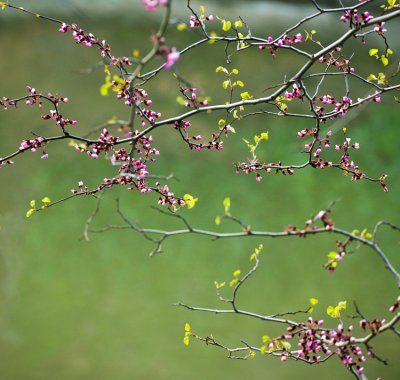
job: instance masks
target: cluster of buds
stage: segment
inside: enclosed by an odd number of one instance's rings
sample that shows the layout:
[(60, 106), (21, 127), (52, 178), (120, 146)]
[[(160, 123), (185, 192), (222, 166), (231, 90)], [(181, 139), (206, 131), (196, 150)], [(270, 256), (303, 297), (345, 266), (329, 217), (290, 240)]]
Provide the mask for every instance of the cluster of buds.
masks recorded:
[(20, 146), (19, 149), (21, 152), (24, 151), (29, 150), (32, 152), (36, 152), (37, 149), (41, 147), (44, 143), (44, 138), (42, 137), (36, 137), (38, 138), (27, 140), (29, 139), (26, 139), (22, 141)]
[(341, 100), (336, 100), (333, 96), (329, 95), (324, 95), (319, 97), (315, 97), (313, 100), (314, 105), (317, 100), (326, 105), (334, 105), (335, 106), (333, 110), (327, 112), (324, 106), (316, 106), (315, 111), (321, 116), (327, 116), (321, 120), (327, 119), (327, 118), (331, 120), (339, 115), (344, 116), (346, 115), (347, 111), (352, 104), (352, 100), (347, 96), (343, 96)]
[(191, 108), (196, 109), (200, 106), (208, 106), (208, 100), (199, 98), (196, 92), (197, 92), (197, 88), (182, 88), (181, 86), (180, 91), (183, 96), (184, 100), (180, 98), (180, 100), (184, 106)]
[(350, 138), (346, 138), (342, 145), (339, 144), (335, 145), (335, 150), (338, 151), (343, 150), (343, 155), (341, 156), (340, 163), (339, 165), (343, 168), (347, 169), (352, 170), (352, 180), (358, 180), (366, 176), (365, 175), (365, 174), (361, 172), (356, 164), (352, 161), (350, 159), (349, 149), (351, 148), (357, 150), (360, 148), (359, 143), (351, 143), (351, 139)]
[(76, 120), (68, 119), (64, 119), (60, 113), (56, 110), (50, 110), (49, 112), (51, 113), (43, 115), (42, 114), (42, 119), (46, 120), (51, 119), (55, 121), (56, 123), (56, 125), (58, 125), (62, 127), (69, 124), (72, 125), (76, 125), (78, 122)]
[(161, 196), (159, 197), (158, 204), (163, 205), (167, 205), (168, 207), (172, 207), (176, 205), (182, 207), (185, 205), (185, 201), (182, 199), (176, 198), (173, 192), (170, 191), (168, 185), (161, 186), (161, 184), (157, 182), (156, 185), (157, 191)]
[(79, 181), (78, 184), (78, 189), (71, 189), (71, 192), (74, 194), (89, 194), (89, 188), (84, 185), (83, 181)]
[[(333, 66), (337, 68), (339, 72), (340, 71), (343, 72), (354, 73), (355, 72), (355, 68), (350, 65), (350, 61), (348, 58), (344, 58), (341, 54), (342, 49), (339, 45), (333, 49), (333, 50), (326, 54), (321, 56), (319, 59), (319, 63), (324, 63), (329, 67)], [(337, 53), (340, 53), (340, 55), (336, 57)]]
[(350, 10), (346, 10), (345, 12), (340, 18), (341, 21), (350, 24), (350, 26), (354, 25), (358, 26), (362, 24), (363, 24), (367, 23), (375, 18), (371, 15), (370, 15), (368, 11), (366, 11), (360, 14), (358, 13), (357, 9), (354, 9)]
[[(276, 42), (276, 46), (280, 47), (285, 46), (289, 46), (295, 44), (300, 44), (303, 42), (301, 33), (297, 33), (297, 34), (291, 37), (290, 37), (287, 35), (285, 35)], [(273, 37), (268, 37), (268, 41), (271, 41), (269, 40)]]
[(342, 363), (347, 366), (353, 367), (358, 375), (361, 376), (363, 373), (364, 367), (363, 369), (362, 364), (367, 360), (360, 347), (354, 344), (355, 339), (352, 335), (352, 326), (348, 327), (346, 332), (344, 328), (340, 323), (336, 330), (332, 330), (328, 332), (328, 338), (332, 339), (333, 343), (338, 345), (335, 353), (338, 355)]
[(26, 100), (25, 103), (27, 105), (34, 105), (37, 103), (39, 108), (42, 108), (43, 106), (41, 99), (41, 94), (38, 94), (35, 88), (31, 87), (32, 86), (28, 86), (26, 87), (30, 95)]
[(180, 133), (182, 138), (186, 142), (190, 149), (198, 151), (205, 149), (212, 150), (218, 150), (218, 151), (222, 150), (224, 146), (223, 141), (220, 140), (222, 133), (227, 133), (229, 125), (222, 127), (219, 132), (215, 132), (211, 134), (211, 139), (207, 142), (200, 142), (204, 138), (200, 135), (194, 135), (190, 137), (188, 133), (187, 128), (191, 126), (191, 122), (182, 120), (174, 123), (173, 128), (178, 130)]
[(273, 58), (275, 58), (276, 54), (277, 47), (290, 46), (294, 44), (301, 44), (303, 41), (303, 37), (301, 33), (298, 33), (290, 37), (288, 35), (284, 35), (281, 39), (280, 37), (275, 43), (273, 37), (269, 36), (267, 38), (267, 44), (262, 44), (258, 46), (258, 50), (263, 50), (268, 48)]
[(380, 330), (383, 325), (384, 325), (385, 321), (386, 320), (381, 320), (375, 319), (371, 321), (367, 321), (366, 319), (362, 319), (361, 321), (360, 319), (359, 325), (364, 331), (369, 330), (374, 334), (375, 334), (379, 333)]
[(234, 164), (236, 169), (236, 173), (239, 174), (242, 170), (245, 174), (249, 174), (253, 172), (257, 174), (255, 178), (258, 183), (262, 180), (262, 175), (258, 172), (262, 171), (268, 173), (273, 173), (277, 174), (280, 173), (283, 175), (294, 175), (294, 170), (290, 168), (282, 168), (282, 164), (281, 160), (276, 163), (268, 163), (266, 164), (258, 162), (254, 160), (249, 163), (243, 162)]
[(66, 33), (70, 28), (72, 30), (72, 34), (73, 38), (77, 44), (82, 44), (85, 46), (90, 47), (98, 44), (98, 39), (96, 39), (92, 33), (86, 33), (83, 29), (79, 28), (78, 28), (77, 24), (70, 24), (62, 23), (62, 24), (58, 31), (62, 33)]
[(323, 226), (326, 230), (333, 230), (334, 226), (334, 222), (329, 215), (331, 211), (330, 209), (325, 209), (327, 210), (322, 210), (317, 213), (314, 217), (307, 220), (303, 229), (298, 228), (297, 226), (291, 225), (285, 226), (284, 230), (287, 234), (291, 234), (295, 233), (299, 237), (305, 237), (309, 233), (321, 228), (315, 223), (322, 222)]
[(16, 107), (16, 102), (7, 97), (3, 97), (0, 101), (0, 106), (3, 107), (4, 110), (8, 110), (8, 108), (9, 106)]
[(80, 152), (84, 152), (86, 151), (88, 156), (94, 158), (92, 159), (96, 159), (98, 158), (100, 153), (103, 152), (107, 153), (108, 152), (113, 149), (113, 147), (117, 141), (119, 137), (115, 137), (110, 134), (106, 128), (105, 127), (99, 137), (98, 142), (95, 143), (91, 145), (91, 151), (82, 147), (83, 146), (75, 145), (75, 149)]
[(373, 30), (378, 34), (382, 36), (387, 31), (388, 30), (383, 28), (383, 27), (385, 23), (383, 22), (379, 22), (381, 23), (376, 24)]
[(214, 21), (215, 19), (216, 18), (212, 15), (208, 15), (206, 16), (204, 12), (204, 7), (201, 7), (200, 9), (201, 13), (199, 16), (193, 15), (192, 14), (189, 18), (189, 22), (190, 28), (195, 28), (200, 26), (200, 23), (202, 23), (205, 21)]
[(77, 44), (81, 44), (88, 47), (97, 46), (100, 51), (101, 57), (104, 58), (108, 57), (112, 65), (121, 67), (125, 64), (127, 65), (131, 65), (129, 58), (125, 57), (119, 58), (112, 56), (110, 46), (105, 40), (100, 41), (91, 33), (86, 33), (84, 29), (78, 28), (77, 24), (70, 24), (62, 23), (62, 24), (58, 31), (65, 34), (68, 30), (72, 30), (72, 34), (73, 38)]
[(303, 96), (301, 92), (301, 89), (298, 84), (294, 83), (292, 87), (293, 88), (292, 91), (286, 91), (284, 95), (285, 98), (288, 99), (293, 99), (297, 98), (301, 100), (303, 100)]
[(290, 335), (296, 335), (299, 340), (298, 344), (299, 350), (296, 355), (296, 359), (303, 359), (310, 363), (318, 363), (321, 358), (321, 353), (327, 356), (333, 355), (331, 351), (325, 342), (324, 338), (325, 330), (320, 329), (324, 325), (324, 320), (314, 320), (310, 317), (306, 323), (300, 323), (299, 326), (300, 330), (295, 332), (296, 326), (289, 326), (287, 329)]
[(268, 44), (266, 45), (259, 45), (258, 48), (259, 50), (263, 50), (268, 48), (269, 51), (273, 58), (277, 57), (276, 56), (276, 47), (273, 43), (274, 39), (270, 36), (267, 38)]

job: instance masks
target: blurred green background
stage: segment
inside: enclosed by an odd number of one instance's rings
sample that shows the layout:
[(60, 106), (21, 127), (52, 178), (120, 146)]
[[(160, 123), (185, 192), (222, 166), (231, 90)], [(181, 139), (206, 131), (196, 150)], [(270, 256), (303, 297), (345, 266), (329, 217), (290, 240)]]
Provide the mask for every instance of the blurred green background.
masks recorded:
[[(194, 313), (171, 305), (180, 301), (196, 306), (222, 307), (215, 294), (214, 280), (230, 280), (233, 269), (249, 269), (249, 255), (259, 243), (265, 244), (260, 269), (242, 290), (239, 300), (242, 308), (265, 314), (307, 308), (310, 296), (320, 299), (314, 317), (327, 319), (325, 308), (347, 299), (349, 306), (346, 315), (354, 315), (354, 299), (368, 318), (389, 318), (388, 308), (398, 295), (395, 282), (374, 252), (364, 249), (346, 257), (335, 273), (330, 274), (322, 268), (328, 252), (335, 248), (335, 236), (321, 236), (304, 239), (271, 240), (254, 238), (212, 241), (203, 237), (189, 236), (167, 240), (163, 254), (151, 258), (147, 255), (154, 247), (141, 236), (129, 231), (117, 231), (92, 235), (89, 242), (81, 240), (84, 225), (95, 206), (94, 198), (79, 198), (26, 218), (30, 200), (48, 196), (55, 200), (64, 196), (81, 180), (91, 188), (115, 172), (108, 161), (93, 161), (62, 143), (48, 146), (49, 161), (41, 160), (40, 154), (26, 153), (15, 159), (15, 166), (1, 168), (0, 252), (0, 378), (9, 380), (90, 379), (115, 380), (138, 379), (199, 379), (262, 378), (283, 380), (296, 378), (321, 379), (352, 378), (335, 357), (319, 367), (257, 356), (253, 361), (229, 361), (223, 351), (192, 341), (188, 348), (183, 345), (184, 324), (189, 321), (194, 332), (202, 336), (210, 334), (227, 345), (240, 346), (242, 341), (261, 345), (261, 335), (281, 335), (282, 328), (242, 317)], [(261, 147), (260, 157), (268, 161), (302, 162), (302, 143), (296, 137), (297, 130), (311, 126), (304, 121), (284, 118), (248, 118), (235, 126), (237, 133), (225, 139), (225, 149), (220, 152), (190, 152), (169, 125), (154, 132), (155, 145), (162, 153), (153, 171), (159, 175), (173, 173), (176, 178), (169, 183), (177, 194), (190, 193), (199, 197), (198, 206), (183, 212), (195, 225), (206, 229), (231, 230), (237, 227), (228, 223), (215, 227), (214, 218), (223, 212), (222, 199), (231, 196), (233, 213), (254, 229), (280, 231), (288, 224), (303, 225), (306, 219), (338, 199), (332, 216), (339, 227), (350, 229), (371, 229), (378, 220), (384, 219), (399, 224), (400, 163), (398, 153), (400, 116), (398, 107), (388, 95), (386, 103), (364, 108), (346, 125), (350, 137), (362, 146), (353, 156), (372, 178), (387, 172), (390, 191), (385, 195), (378, 185), (365, 181), (355, 183), (334, 171), (305, 170), (292, 176), (266, 176), (258, 185), (251, 176), (235, 175), (232, 163), (248, 159), (248, 150), (241, 138), (251, 139), (257, 133), (269, 131), (271, 139)], [(30, 85), (43, 92), (52, 91), (71, 99), (62, 109), (63, 115), (79, 120), (78, 132), (89, 130), (114, 116), (128, 118), (128, 110), (114, 98), (100, 96), (99, 87), (105, 81), (102, 69), (85, 76), (79, 72), (98, 62), (98, 53), (94, 50), (75, 45), (70, 36), (58, 33), (56, 25), (7, 10), (0, 12), (0, 95), (14, 98), (25, 94), (25, 86)], [(66, 2), (62, 4), (42, 0), (33, 2), (20, 1), (18, 5), (75, 23), (110, 43), (116, 56), (130, 56), (135, 48), (143, 54), (150, 48), (149, 34), (156, 31), (161, 12), (145, 13), (140, 2)], [(238, 68), (247, 90), (258, 97), (267, 86), (283, 80), (285, 73), (294, 73), (302, 61), (281, 51), (274, 62), (267, 52), (249, 51), (237, 55), (231, 46), (232, 67)], [(207, 2), (207, 11), (231, 20), (241, 16), (262, 36), (273, 35), (285, 29), (305, 9), (274, 3), (243, 1), (222, 10), (218, 2)], [(149, 208), (155, 204), (156, 197), (114, 189), (106, 193), (95, 226), (121, 223), (114, 206), (117, 196), (128, 217), (146, 227), (173, 228), (181, 225)], [(222, 76), (215, 73), (215, 66), (226, 65), (224, 48), (214, 43), (182, 57), (176, 68), (215, 103), (226, 100), (221, 86)], [(16, 150), (22, 140), (35, 131), (48, 135), (55, 133), (53, 125), (40, 119), (41, 111), (21, 105), (19, 109), (0, 113), (0, 151), (2, 155)], [(371, 359), (365, 364), (371, 378), (395, 379), (400, 377), (398, 362), (398, 338), (386, 333), (374, 341), (376, 353), (389, 361), (389, 367)], [(174, 100), (179, 94), (171, 73), (165, 72), (147, 88), (156, 109), (166, 117), (182, 112)], [(383, 70), (368, 54), (369, 45), (363, 49), (354, 44), (346, 53), (357, 50), (354, 61), (363, 76)], [(381, 231), (380, 240), (393, 264), (399, 266), (399, 236), (389, 231)], [(322, 41), (344, 31), (344, 26), (328, 16), (321, 24), (314, 24)], [(194, 128), (204, 135), (210, 134), (223, 114), (215, 113), (193, 118)], [(172, 24), (166, 42), (180, 49), (198, 37), (193, 32), (178, 33)], [(186, 20), (185, 1), (175, 1), (173, 13)], [(393, 50), (398, 46), (398, 26), (388, 37)], [(352, 84), (352, 96), (363, 95), (365, 90)], [(334, 82), (334, 91), (343, 91), (344, 83)], [(332, 139), (340, 144), (344, 137), (339, 133)], [(327, 326), (335, 326), (336, 321), (328, 320)]]

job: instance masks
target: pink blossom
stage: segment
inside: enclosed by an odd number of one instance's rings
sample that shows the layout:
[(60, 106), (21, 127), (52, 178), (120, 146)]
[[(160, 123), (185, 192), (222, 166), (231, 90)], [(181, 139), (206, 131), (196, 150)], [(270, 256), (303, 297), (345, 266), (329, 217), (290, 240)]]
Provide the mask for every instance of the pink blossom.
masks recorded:
[(66, 33), (69, 27), (66, 23), (62, 23), (62, 26), (60, 27), (58, 31), (62, 33)]
[(302, 35), (299, 33), (295, 35), (294, 38), (294, 43), (298, 44), (302, 43)]
[(154, 11), (160, 6), (167, 6), (168, 4), (168, 0), (143, 0), (145, 10), (148, 11)]
[(179, 52), (175, 49), (177, 48), (172, 48), (167, 57), (167, 60), (165, 66), (165, 67), (168, 71), (172, 66), (175, 63), (179, 60), (180, 56)]

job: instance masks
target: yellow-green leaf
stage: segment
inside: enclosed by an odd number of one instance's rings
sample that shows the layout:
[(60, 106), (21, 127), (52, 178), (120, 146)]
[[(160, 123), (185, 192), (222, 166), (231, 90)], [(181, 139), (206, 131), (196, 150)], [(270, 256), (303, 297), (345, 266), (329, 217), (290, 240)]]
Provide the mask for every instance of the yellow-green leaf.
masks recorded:
[(31, 208), (35, 208), (35, 200), (31, 200), (29, 204)]
[(190, 345), (189, 344), (189, 336), (184, 336), (183, 341), (186, 346)]
[(241, 20), (238, 20), (234, 22), (235, 27), (238, 28), (243, 26), (243, 24)]
[(215, 219), (215, 224), (218, 225), (221, 223), (221, 217), (220, 216), (216, 216)]
[[(140, 51), (138, 49), (134, 49), (132, 53), (132, 54), (135, 59), (139, 59), (140, 57)], [(178, 31), (179, 29), (179, 25), (181, 24), (178, 24)], [(184, 24), (183, 24), (183, 25), (187, 26)]]
[(218, 290), (219, 289), (225, 286), (226, 284), (226, 282), (222, 282), (220, 283), (216, 281), (214, 281), (215, 286)]
[(267, 343), (271, 340), (269, 336), (268, 335), (264, 335), (262, 338), (262, 342), (265, 343)]
[(249, 92), (246, 91), (246, 92), (241, 93), (240, 95), (243, 101), (244, 100), (249, 100), (253, 98), (254, 97), (250, 95)]
[(388, 58), (386, 56), (382, 55), (381, 57), (381, 61), (384, 66), (387, 66), (389, 62)]
[(192, 195), (188, 194), (184, 194), (183, 198), (185, 202), (186, 206), (187, 204), (188, 209), (192, 209), (194, 207), (198, 200), (198, 198), (194, 198)]
[(223, 72), (227, 74), (229, 74), (228, 70), (225, 68), (221, 66), (218, 66), (216, 69), (217, 74), (219, 72)]
[(26, 213), (26, 217), (29, 218), (35, 211), (35, 209), (31, 209), (33, 208), (29, 209)]
[(319, 303), (318, 299), (314, 298), (310, 298), (309, 301), (311, 306), (314, 306), (318, 304)]
[(224, 197), (223, 204), (225, 214), (228, 214), (230, 209), (231, 203), (230, 197), (226, 197), (225, 199)]
[(369, 55), (372, 56), (376, 55), (379, 51), (378, 49), (374, 48), (369, 50)]
[(228, 19), (228, 22), (227, 20), (223, 20), (222, 25), (222, 30), (226, 32), (230, 30), (231, 28), (231, 23)]
[(224, 82), (223, 80), (222, 87), (225, 89), (227, 89), (230, 84), (230, 81), (229, 80), (225, 80)]
[(109, 94), (109, 90), (111, 86), (111, 84), (109, 83), (104, 83), (100, 88), (100, 94), (103, 96), (108, 96)]

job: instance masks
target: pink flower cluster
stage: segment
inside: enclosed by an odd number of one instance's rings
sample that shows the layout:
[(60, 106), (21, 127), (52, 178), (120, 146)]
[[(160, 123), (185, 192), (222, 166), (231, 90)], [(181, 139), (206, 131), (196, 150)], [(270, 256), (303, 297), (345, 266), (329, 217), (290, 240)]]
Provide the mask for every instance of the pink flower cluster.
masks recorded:
[(199, 105), (203, 106), (207, 106), (209, 102), (205, 99), (206, 100), (199, 100), (197, 94), (197, 88), (189, 88), (181, 87), (180, 90), (183, 96), (186, 100), (184, 103), (185, 106), (191, 108), (196, 109), (200, 106)]
[(172, 48), (167, 55), (167, 59), (165, 65), (165, 67), (168, 71), (172, 66), (172, 65), (176, 63), (179, 59), (180, 57), (180, 53), (175, 49), (177, 48)]
[(287, 91), (286, 90), (285, 95), (284, 93), (285, 98), (290, 99), (299, 98), (301, 101), (303, 98), (303, 97), (301, 93), (301, 89), (296, 83), (292, 85), (293, 89), (291, 92)]
[[(285, 45), (288, 46), (292, 45), (293, 44), (301, 44), (302, 42), (302, 37), (301, 33), (297, 33), (297, 34), (291, 37), (285, 35), (277, 41), (276, 45), (280, 47)], [(270, 41), (272, 37), (268, 37), (268, 41)]]
[(355, 10), (346, 10), (344, 14), (340, 17), (340, 20), (346, 23), (350, 23), (350, 25), (359, 25), (363, 23), (367, 23), (375, 18), (371, 15), (370, 15), (368, 11), (363, 12), (361, 15), (359, 15), (357, 9), (353, 9)]
[(64, 33), (71, 29), (73, 38), (77, 44), (82, 44), (88, 47), (97, 46), (101, 53), (101, 57), (104, 58), (107, 56), (110, 60), (110, 64), (113, 65), (122, 67), (123, 64), (131, 65), (130, 60), (126, 57), (121, 58), (117, 58), (111, 55), (111, 51), (110, 46), (105, 40), (100, 41), (91, 33), (86, 33), (82, 28), (78, 28), (77, 24), (70, 24), (62, 23), (62, 24), (58, 31)]
[(160, 6), (167, 6), (169, 2), (169, 0), (143, 0), (144, 5), (144, 9), (147, 11), (154, 11)]
[(176, 198), (173, 192), (170, 191), (168, 185), (161, 186), (161, 184), (157, 182), (156, 184), (157, 192), (161, 195), (158, 201), (158, 204), (165, 206), (164, 205), (171, 207), (177, 205), (181, 207), (185, 206), (185, 201), (182, 199)]
[(92, 159), (96, 159), (98, 158), (100, 153), (103, 152), (107, 153), (109, 151), (113, 149), (113, 147), (118, 140), (118, 137), (114, 137), (110, 134), (106, 128), (104, 128), (99, 137), (98, 142), (95, 143), (91, 145), (91, 151), (81, 147), (81, 146), (77, 145), (76, 144), (75, 149), (80, 152), (84, 152), (86, 151), (88, 156), (94, 158)]
[(29, 149), (32, 152), (36, 152), (37, 149), (43, 145), (44, 139), (43, 137), (36, 137), (38, 138), (28, 140), (28, 139), (23, 140), (19, 148), (20, 151), (24, 151)]

